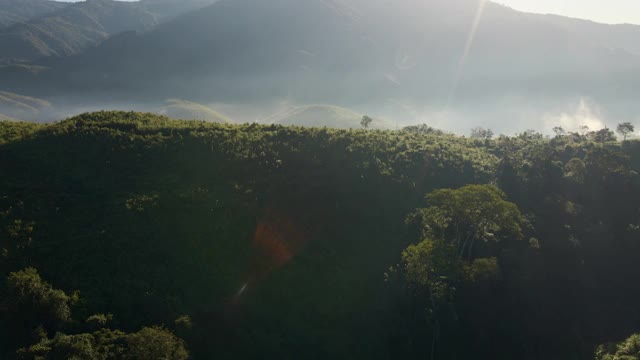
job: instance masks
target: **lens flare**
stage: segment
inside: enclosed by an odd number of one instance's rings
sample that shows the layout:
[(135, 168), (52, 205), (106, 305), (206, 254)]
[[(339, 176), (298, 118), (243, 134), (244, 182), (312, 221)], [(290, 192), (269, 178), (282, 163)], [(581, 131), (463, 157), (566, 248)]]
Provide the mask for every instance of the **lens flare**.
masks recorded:
[(294, 221), (292, 217), (283, 212), (268, 208), (262, 218), (258, 221), (251, 246), (253, 254), (250, 259), (249, 270), (247, 277), (247, 281), (243, 283), (239, 291), (233, 296), (236, 300), (246, 293), (247, 289), (253, 285), (262, 281), (272, 273), (290, 262), (305, 244), (307, 238), (299, 225)]
[(248, 285), (246, 282), (241, 288), (236, 295), (238, 297), (242, 295), (245, 291), (247, 289)]
[(488, 1), (489, 0), (479, 0), (478, 7), (468, 36), (466, 41), (464, 50), (459, 62), (458, 65), (450, 92), (447, 99), (447, 109), (450, 107), (454, 99), (460, 83), (468, 57), (472, 48), (483, 13)]

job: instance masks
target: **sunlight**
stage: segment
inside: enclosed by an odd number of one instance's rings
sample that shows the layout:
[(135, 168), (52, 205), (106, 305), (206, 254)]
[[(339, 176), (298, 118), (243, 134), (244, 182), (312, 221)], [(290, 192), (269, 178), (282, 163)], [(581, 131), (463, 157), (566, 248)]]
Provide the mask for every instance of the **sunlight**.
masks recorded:
[(480, 0), (479, 3), (478, 8), (468, 35), (462, 57), (460, 59), (458, 66), (450, 92), (448, 97), (447, 102), (446, 108), (448, 109), (451, 105), (454, 99), (456, 93), (463, 74), (465, 65), (474, 41), (479, 25), (481, 19), (488, 0)]

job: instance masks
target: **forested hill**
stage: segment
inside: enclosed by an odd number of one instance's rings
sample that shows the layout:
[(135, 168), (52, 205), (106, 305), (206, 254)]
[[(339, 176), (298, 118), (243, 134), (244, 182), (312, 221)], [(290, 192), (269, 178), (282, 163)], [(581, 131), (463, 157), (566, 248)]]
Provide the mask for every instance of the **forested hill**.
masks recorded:
[(640, 327), (640, 273), (637, 266), (640, 255), (640, 142), (617, 142), (608, 130), (587, 136), (573, 133), (547, 138), (533, 132), (491, 140), (456, 137), (424, 126), (395, 131), (361, 130), (220, 124), (176, 120), (149, 114), (100, 111), (47, 125), (3, 121), (0, 131), (0, 359), (48, 359), (342, 359), (635, 359)]
[(47, 0), (0, 0), (0, 28), (27, 21), (31, 19), (66, 7), (68, 4), (62, 2)]

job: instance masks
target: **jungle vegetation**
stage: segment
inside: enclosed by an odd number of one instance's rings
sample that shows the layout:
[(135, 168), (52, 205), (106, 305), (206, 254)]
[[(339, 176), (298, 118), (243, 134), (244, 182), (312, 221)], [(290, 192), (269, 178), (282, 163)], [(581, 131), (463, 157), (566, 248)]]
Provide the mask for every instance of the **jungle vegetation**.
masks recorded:
[(398, 130), (306, 128), (280, 125), (232, 124), (174, 120), (160, 115), (128, 112), (85, 113), (50, 125), (0, 121), (0, 359), (449, 359), (639, 359), (640, 305), (640, 142), (626, 139), (628, 126), (619, 129), (625, 141), (618, 141), (611, 130), (579, 133), (558, 130), (553, 138), (530, 131), (514, 136), (499, 136), (477, 127), (472, 137), (455, 136), (424, 125)]

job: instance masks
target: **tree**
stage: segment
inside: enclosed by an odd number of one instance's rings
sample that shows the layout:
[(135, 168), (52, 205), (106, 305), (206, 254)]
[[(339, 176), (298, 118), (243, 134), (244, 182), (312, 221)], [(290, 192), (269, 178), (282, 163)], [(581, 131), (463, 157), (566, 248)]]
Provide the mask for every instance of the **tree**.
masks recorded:
[(542, 140), (544, 139), (544, 135), (534, 130), (530, 129), (529, 129), (517, 135), (518, 138), (522, 140), (529, 141), (527, 142), (534, 141)]
[(364, 115), (360, 123), (361, 125), (364, 129), (368, 129), (368, 128), (373, 121), (373, 119), (366, 115)]
[(405, 279), (408, 284), (413, 287), (427, 287), (436, 285), (444, 281), (456, 282), (461, 275), (463, 268), (462, 264), (457, 255), (455, 247), (452, 244), (439, 240), (426, 239), (417, 245), (411, 245), (402, 252), (402, 261)]
[(640, 334), (635, 334), (627, 339), (617, 344), (606, 344), (598, 347), (595, 353), (595, 360), (640, 360)]
[(628, 122), (624, 122), (626, 123), (622, 123), (617, 126), (617, 132), (621, 135), (623, 136), (623, 140), (626, 141), (628, 136), (634, 132), (635, 130), (635, 126)]
[(401, 273), (402, 279), (406, 287), (410, 289), (414, 296), (420, 299), (419, 303), (427, 310), (427, 319), (432, 327), (432, 340), (430, 348), (431, 355), (432, 360), (435, 353), (441, 327), (441, 322), (444, 318), (445, 309), (451, 308), (447, 304), (453, 304), (453, 299), (457, 285), (460, 281), (463, 274), (463, 262), (457, 257), (455, 245), (441, 240), (426, 239), (417, 245), (411, 245), (402, 252)]
[[(34, 230), (34, 226), (33, 222), (26, 222), (21, 219), (15, 219), (4, 228), (0, 228), (0, 238), (4, 229), (6, 235), (6, 239), (0, 245), (0, 261), (3, 257), (8, 258), (15, 258), (19, 256), (20, 252), (30, 247), (32, 243), (32, 238)], [(0, 226), (2, 225), (2, 214), (0, 211)]]
[[(51, 339), (44, 337), (37, 343), (28, 347), (18, 350), (17, 354), (19, 359), (88, 359), (103, 360), (121, 358), (115, 356), (121, 354), (122, 347), (116, 350), (115, 344), (111, 341), (97, 341), (97, 336), (93, 334), (89, 334), (67, 335), (62, 333), (58, 333)], [(122, 339), (125, 334), (118, 332), (116, 338)], [(109, 338), (113, 339), (115, 334), (110, 334)]]
[(75, 292), (71, 297), (61, 290), (53, 289), (51, 285), (42, 280), (36, 269), (28, 268), (21, 271), (10, 273), (6, 279), (6, 285), (0, 289), (0, 324), (10, 330), (4, 334), (0, 346), (6, 346), (15, 349), (31, 342), (35, 338), (46, 338), (47, 332), (54, 332), (64, 328), (72, 323), (71, 314), (71, 308), (78, 300), (78, 296)]
[(606, 128), (600, 130), (594, 131), (587, 133), (587, 138), (588, 138), (596, 142), (604, 143), (607, 142), (612, 142), (617, 140), (614, 133), (610, 129)]
[(9, 308), (14, 315), (23, 314), (19, 317), (24, 320), (31, 319), (32, 325), (40, 323), (50, 328), (55, 328), (71, 319), (71, 306), (76, 300), (77, 295), (69, 296), (60, 290), (53, 289), (50, 284), (43, 281), (35, 268), (27, 268), (27, 269), (12, 273), (8, 276), (7, 280), (9, 299)]
[(136, 333), (129, 335), (127, 340), (129, 358), (133, 360), (184, 360), (188, 359), (188, 353), (185, 348), (183, 340), (175, 336), (172, 332), (161, 327), (146, 327)]
[(446, 241), (456, 245), (461, 256), (467, 251), (470, 259), (473, 253), (473, 246), (477, 240), (485, 241), (498, 240), (502, 238), (522, 238), (521, 225), (523, 221), (521, 213), (516, 205), (505, 200), (506, 196), (500, 189), (491, 185), (469, 185), (456, 190), (447, 189), (437, 190), (426, 196), (432, 207), (417, 210), (408, 220), (417, 224), (422, 227), (422, 236)]
[(425, 124), (419, 124), (421, 125), (416, 125), (404, 127), (402, 130), (406, 132), (420, 134), (424, 135), (428, 134), (439, 135), (444, 135), (444, 132), (441, 130), (433, 128)]
[(586, 135), (589, 130), (590, 130), (589, 126), (585, 125), (583, 125), (579, 127), (580, 133), (582, 136)]
[(567, 134), (566, 133), (566, 132), (562, 127), (558, 126), (553, 128), (553, 132), (557, 135), (555, 136), (561, 137)]
[(471, 130), (471, 138), (485, 140), (489, 140), (493, 138), (494, 134), (492, 130), (491, 129), (487, 129), (480, 127), (476, 127)]
[(608, 177), (617, 176), (629, 176), (631, 173), (632, 166), (630, 157), (621, 151), (600, 146), (601, 147), (595, 147), (588, 152), (585, 158), (584, 163), (586, 167), (587, 173), (591, 180), (596, 181), (605, 181)]
[(130, 360), (187, 360), (189, 355), (184, 345), (184, 341), (165, 328), (159, 327), (146, 327), (135, 333), (127, 334), (119, 330), (101, 329), (95, 332), (71, 335), (57, 333), (51, 340), (45, 336), (36, 344), (20, 349), (17, 353), (19, 359), (76, 359), (111, 360), (115, 359)]
[(431, 207), (418, 210), (408, 218), (408, 222), (415, 224), (420, 228), (422, 241), (416, 245), (411, 245), (402, 252), (402, 262), (399, 267), (402, 280), (420, 305), (426, 307), (429, 321), (432, 327), (431, 358), (434, 356), (443, 327), (450, 327), (459, 316), (455, 304), (455, 295), (459, 288), (475, 284), (475, 289), (500, 279), (501, 273), (497, 258), (474, 258), (473, 248), (476, 240), (493, 241), (509, 238), (522, 238), (521, 224), (523, 219), (516, 205), (505, 200), (505, 194), (493, 185), (469, 185), (456, 190), (448, 189), (437, 190), (426, 196)]
[(578, 184), (584, 184), (586, 178), (587, 172), (586, 166), (582, 160), (577, 158), (573, 158), (565, 165), (564, 170), (564, 177)]

